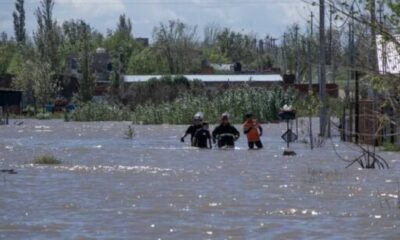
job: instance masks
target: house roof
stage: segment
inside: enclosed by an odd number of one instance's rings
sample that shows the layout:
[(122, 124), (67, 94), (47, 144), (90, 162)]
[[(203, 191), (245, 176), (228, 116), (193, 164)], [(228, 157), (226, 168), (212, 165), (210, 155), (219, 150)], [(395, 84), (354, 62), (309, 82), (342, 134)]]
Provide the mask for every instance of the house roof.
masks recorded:
[[(281, 75), (277, 74), (238, 74), (216, 75), (199, 75), (184, 75), (182, 76), (192, 81), (195, 80), (199, 80), (205, 82), (246, 82), (250, 81), (257, 82), (282, 82), (283, 80)], [(140, 82), (144, 82), (149, 80), (155, 78), (159, 79), (163, 77), (163, 75), (124, 75), (124, 82), (129, 83)]]

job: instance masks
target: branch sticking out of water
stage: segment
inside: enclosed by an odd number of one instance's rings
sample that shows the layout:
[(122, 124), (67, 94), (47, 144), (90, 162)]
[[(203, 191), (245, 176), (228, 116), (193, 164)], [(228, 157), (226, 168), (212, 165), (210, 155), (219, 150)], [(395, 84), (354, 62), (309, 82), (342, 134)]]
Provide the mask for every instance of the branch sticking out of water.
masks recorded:
[(132, 138), (136, 135), (135, 132), (134, 128), (130, 125), (129, 125), (127, 130), (125, 131), (124, 136), (125, 134), (125, 139), (134, 139)]

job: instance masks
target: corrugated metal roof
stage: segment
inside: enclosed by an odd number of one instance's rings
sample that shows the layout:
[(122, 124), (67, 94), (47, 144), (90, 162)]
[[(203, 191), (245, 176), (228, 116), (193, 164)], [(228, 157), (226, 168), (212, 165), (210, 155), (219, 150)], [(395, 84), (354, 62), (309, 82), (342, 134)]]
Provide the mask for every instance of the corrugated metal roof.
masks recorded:
[[(227, 75), (182, 75), (189, 80), (199, 80), (205, 82), (245, 82), (249, 81), (260, 82), (279, 82), (283, 81), (282, 76), (278, 74), (231, 74)], [(124, 75), (124, 81), (128, 83), (140, 82), (144, 82), (149, 80), (155, 78), (159, 79), (163, 77), (163, 75)]]

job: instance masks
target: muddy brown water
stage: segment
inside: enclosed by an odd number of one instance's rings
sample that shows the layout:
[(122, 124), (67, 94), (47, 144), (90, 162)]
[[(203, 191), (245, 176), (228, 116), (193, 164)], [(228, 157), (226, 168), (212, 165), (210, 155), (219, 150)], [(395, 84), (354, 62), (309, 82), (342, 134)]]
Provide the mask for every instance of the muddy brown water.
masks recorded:
[[(248, 151), (244, 136), (239, 139), (236, 150), (197, 150), (179, 142), (179, 138), (186, 127), (166, 125), (158, 126), (134, 126), (136, 136), (131, 140), (123, 139), (128, 122), (65, 123), (57, 120), (45, 121), (25, 120), (23, 125), (0, 126), (0, 169), (13, 168), (19, 173), (15, 175), (0, 173), (0, 239), (263, 239), (399, 239), (400, 227), (400, 207), (398, 203), (400, 155), (392, 153), (382, 153), (392, 167), (388, 170), (362, 170), (355, 166), (345, 169), (346, 164), (335, 155), (330, 142), (312, 151), (301, 141), (292, 145), (297, 153), (296, 157), (282, 157), (282, 150), (286, 144), (279, 138), (285, 128), (284, 124), (264, 125), (265, 135), (262, 139), (266, 148), (260, 151)], [(57, 156), (63, 163), (57, 166), (42, 166), (30, 164), (34, 156), (47, 153)], [(354, 146), (334, 141), (339, 154), (350, 159), (358, 155)]]

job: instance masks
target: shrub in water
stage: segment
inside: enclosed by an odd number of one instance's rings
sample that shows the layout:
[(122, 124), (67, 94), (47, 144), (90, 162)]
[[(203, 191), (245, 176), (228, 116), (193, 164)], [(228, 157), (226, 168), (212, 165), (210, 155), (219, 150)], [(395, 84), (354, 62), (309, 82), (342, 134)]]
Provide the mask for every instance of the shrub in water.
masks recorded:
[(61, 164), (61, 161), (57, 160), (54, 156), (50, 155), (43, 155), (35, 157), (35, 158), (33, 162), (35, 164), (43, 164), (47, 165), (56, 164)]
[(134, 135), (135, 137), (135, 132), (133, 127), (132, 126), (128, 126), (128, 129), (125, 131), (124, 136), (125, 134), (125, 139), (133, 139)]

